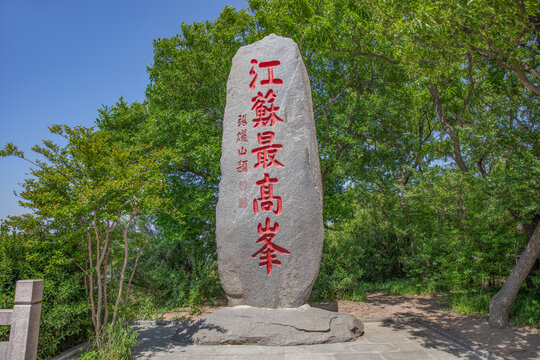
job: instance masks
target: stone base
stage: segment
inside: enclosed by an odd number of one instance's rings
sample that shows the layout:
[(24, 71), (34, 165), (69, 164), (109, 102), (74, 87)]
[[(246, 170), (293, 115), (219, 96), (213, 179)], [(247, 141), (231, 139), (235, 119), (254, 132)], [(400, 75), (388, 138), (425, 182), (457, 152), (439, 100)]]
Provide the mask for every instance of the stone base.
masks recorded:
[(275, 346), (304, 345), (353, 341), (364, 333), (364, 325), (360, 320), (352, 315), (328, 311), (306, 305), (298, 308), (280, 309), (257, 308), (248, 306), (238, 306), (231, 308), (223, 308), (196, 321), (181, 329), (173, 336), (172, 340), (186, 344), (215, 345), (251, 344)]

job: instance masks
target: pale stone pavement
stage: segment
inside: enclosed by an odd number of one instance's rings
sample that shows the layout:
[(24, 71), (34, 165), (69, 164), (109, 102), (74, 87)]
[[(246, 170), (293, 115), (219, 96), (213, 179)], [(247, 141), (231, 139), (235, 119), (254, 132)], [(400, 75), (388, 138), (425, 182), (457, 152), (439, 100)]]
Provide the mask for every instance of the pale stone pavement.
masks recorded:
[(354, 342), (303, 346), (281, 346), (229, 345), (212, 346), (194, 345), (187, 345), (171, 342), (171, 338), (180, 325), (138, 325), (133, 327), (139, 334), (139, 343), (133, 349), (133, 359), (165, 359), (230, 360), (234, 359), (245, 360), (251, 359), (316, 360), (380, 359), (384, 360), (461, 359), (502, 359), (483, 352), (479, 348), (473, 349), (461, 345), (457, 342), (415, 322), (396, 323), (388, 322), (365, 322), (365, 334)]

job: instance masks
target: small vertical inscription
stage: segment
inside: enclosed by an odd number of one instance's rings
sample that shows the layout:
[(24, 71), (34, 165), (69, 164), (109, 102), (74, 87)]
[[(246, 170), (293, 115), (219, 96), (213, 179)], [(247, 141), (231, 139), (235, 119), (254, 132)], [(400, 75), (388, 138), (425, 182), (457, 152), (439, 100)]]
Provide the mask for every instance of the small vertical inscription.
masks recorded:
[[(239, 159), (238, 160), (236, 169), (237, 173), (248, 173), (248, 160), (244, 158), (248, 155), (248, 151), (243, 145), (248, 143), (247, 130), (245, 127), (247, 126), (247, 114), (239, 114), (237, 120), (237, 127), (239, 128), (237, 133), (236, 142), (240, 143), (240, 147), (237, 151)], [(239, 197), (238, 202), (238, 208), (243, 209), (247, 208), (248, 204), (248, 201), (246, 197)], [(245, 189), (240, 186), (240, 190), (247, 190), (247, 181), (241, 179), (240, 184), (246, 184)]]

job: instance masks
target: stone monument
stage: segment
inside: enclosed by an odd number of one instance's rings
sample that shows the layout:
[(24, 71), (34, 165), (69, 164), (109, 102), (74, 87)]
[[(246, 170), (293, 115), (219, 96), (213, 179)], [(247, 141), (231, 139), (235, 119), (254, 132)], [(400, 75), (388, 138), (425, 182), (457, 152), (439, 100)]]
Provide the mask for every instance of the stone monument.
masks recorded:
[(363, 324), (353, 316), (311, 308), (306, 304), (319, 271), (324, 237), (323, 214), (323, 195), (309, 78), (297, 46), (293, 40), (272, 34), (257, 42), (240, 48), (233, 59), (227, 86), (227, 101), (223, 123), (223, 135), (221, 165), (222, 176), (216, 213), (216, 235), (220, 281), (226, 293), (231, 308), (223, 309), (200, 320), (191, 327), (178, 333), (175, 339), (203, 344), (228, 344), (251, 343), (270, 345), (291, 345), (346, 341), (354, 339), (363, 332)]
[(324, 237), (322, 187), (317, 144), (309, 79), (298, 48), (292, 40), (271, 34), (260, 41), (239, 49), (233, 60), (227, 87), (227, 103), (224, 116), (221, 167), (222, 174), (217, 207), (216, 236), (220, 279), (231, 306), (242, 305), (270, 308), (285, 308), (298, 307), (306, 303), (318, 274)]

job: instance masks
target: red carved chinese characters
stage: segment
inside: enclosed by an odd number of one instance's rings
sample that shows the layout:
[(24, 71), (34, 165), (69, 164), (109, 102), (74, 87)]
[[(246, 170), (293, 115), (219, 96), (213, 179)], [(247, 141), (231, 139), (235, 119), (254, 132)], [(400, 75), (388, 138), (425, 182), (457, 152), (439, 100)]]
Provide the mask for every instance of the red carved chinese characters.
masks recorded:
[(248, 171), (247, 160), (243, 160), (245, 161), (238, 161), (237, 172), (246, 172)]
[(248, 199), (246, 198), (238, 198), (239, 202), (238, 207), (241, 208), (247, 208), (248, 204)]
[[(271, 211), (277, 215), (281, 214), (282, 210), (282, 202), (281, 197), (273, 196), (273, 184), (279, 183), (277, 178), (270, 178), (268, 173), (264, 173), (264, 179), (257, 181), (256, 183), (260, 188), (260, 197), (253, 200), (253, 209), (256, 216), (259, 212), (259, 201), (260, 203), (261, 211), (269, 212)], [(276, 208), (274, 211), (274, 200), (276, 203)]]
[(268, 79), (264, 80), (261, 81), (261, 85), (282, 85), (283, 81), (280, 79), (274, 79), (273, 68), (282, 64), (277, 60), (273, 60), (275, 61), (261, 62), (259, 65), (260, 68), (267, 68), (268, 70)]
[(244, 180), (239, 182), (239, 189), (242, 190), (247, 190), (248, 186), (248, 185), (247, 181)]
[[(237, 134), (237, 138), (236, 143), (241, 142), (241, 147), (237, 151), (239, 157), (243, 157), (247, 155), (248, 151), (243, 145), (248, 142), (247, 133), (247, 129), (238, 130)], [(248, 173), (248, 160), (239, 160), (237, 161), (237, 165), (236, 169), (237, 173)], [(247, 114), (238, 114), (237, 124), (238, 128), (247, 126)], [(248, 200), (244, 197), (240, 197), (238, 200), (238, 208), (243, 209), (248, 207)], [(247, 181), (243, 180), (240, 183), (240, 190), (247, 190)], [(243, 185), (245, 182), (245, 187)]]
[(246, 114), (242, 114), (244, 115), (238, 115), (238, 127), (245, 126), (247, 125)]
[(237, 133), (237, 142), (248, 142), (247, 137), (247, 130), (245, 129)]
[(250, 89), (253, 90), (255, 89), (256, 79), (257, 81), (258, 76), (255, 70), (255, 64), (256, 66), (258, 62), (256, 59), (252, 59), (251, 62), (252, 66), (251, 69), (249, 73), (253, 78), (249, 86)]
[[(272, 60), (274, 61), (262, 62), (259, 64), (259, 68), (264, 69), (266, 68), (267, 70), (268, 79), (262, 80), (260, 81), (260, 85), (264, 86), (265, 85), (283, 85), (282, 79), (274, 78), (273, 68), (277, 66), (281, 65), (280, 60)], [(256, 86), (256, 82), (258, 78), (257, 72), (255, 71), (255, 67), (258, 63), (258, 60), (252, 58), (251, 63), (252, 67), (251, 68), (249, 74), (253, 78), (249, 85), (249, 89), (254, 90)]]
[(259, 145), (263, 145), (262, 147), (256, 148), (252, 150), (252, 153), (257, 155), (257, 162), (254, 166), (254, 168), (258, 168), (261, 164), (264, 170), (265, 169), (270, 166), (281, 167), (285, 166), (276, 159), (277, 151), (283, 149), (283, 145), (279, 144), (272, 144), (275, 136), (274, 132), (268, 131), (262, 133), (258, 133), (258, 139)]
[[(259, 188), (260, 197), (253, 199), (253, 207), (254, 215), (258, 216), (261, 211), (278, 216), (282, 213), (283, 205), (281, 197), (274, 195), (274, 186), (279, 183), (279, 179), (266, 172), (270, 168), (283, 168), (285, 165), (277, 159), (278, 151), (283, 150), (283, 144), (275, 143), (276, 135), (275, 131), (261, 131), (265, 128), (274, 128), (279, 123), (285, 122), (276, 113), (281, 109), (274, 104), (277, 96), (272, 87), (264, 91), (260, 91), (250, 100), (253, 104), (251, 109), (254, 113), (253, 128), (259, 128), (261, 132), (257, 133), (258, 147), (250, 150), (256, 157), (256, 162), (252, 168), (264, 170), (263, 178), (255, 183)], [(270, 217), (266, 217), (264, 227), (260, 222), (257, 229), (259, 237), (256, 243), (262, 243), (262, 247), (251, 256), (255, 258), (259, 256), (259, 266), (265, 267), (269, 276), (272, 272), (273, 266), (283, 264), (277, 258), (277, 254), (290, 255), (289, 251), (274, 242), (279, 229), (279, 224), (276, 220), (272, 227)], [(282, 64), (278, 59), (259, 63), (258, 59), (252, 59), (249, 74), (252, 78), (248, 88), (255, 90), (257, 86), (258, 74), (256, 70), (256, 64), (261, 69), (266, 69), (267, 77), (259, 82), (259, 86), (268, 86), (283, 85), (283, 80), (276, 77), (274, 73), (275, 68)], [(241, 122), (239, 118), (239, 127)]]
[[(255, 124), (254, 127), (258, 127), (260, 124), (263, 127), (268, 127), (266, 126), (274, 127), (277, 122), (283, 122), (283, 120), (274, 113), (281, 108), (274, 106), (274, 101), (276, 96), (271, 88), (264, 96), (261, 92), (258, 92), (257, 96), (253, 97), (252, 101), (254, 104), (251, 111), (255, 110), (256, 118), (252, 120)], [(266, 106), (267, 102), (271, 106)]]
[(275, 221), (274, 226), (270, 227), (270, 220), (267, 216), (264, 229), (261, 224), (258, 224), (258, 233), (260, 237), (256, 243), (264, 242), (263, 247), (253, 254), (252, 257), (256, 257), (259, 255), (261, 255), (259, 259), (261, 261), (260, 266), (266, 266), (268, 276), (272, 271), (272, 264), (281, 265), (280, 261), (275, 258), (278, 256), (273, 253), (275, 252), (281, 254), (290, 254), (289, 251), (273, 243), (274, 238), (276, 234), (279, 229), (279, 224)]

